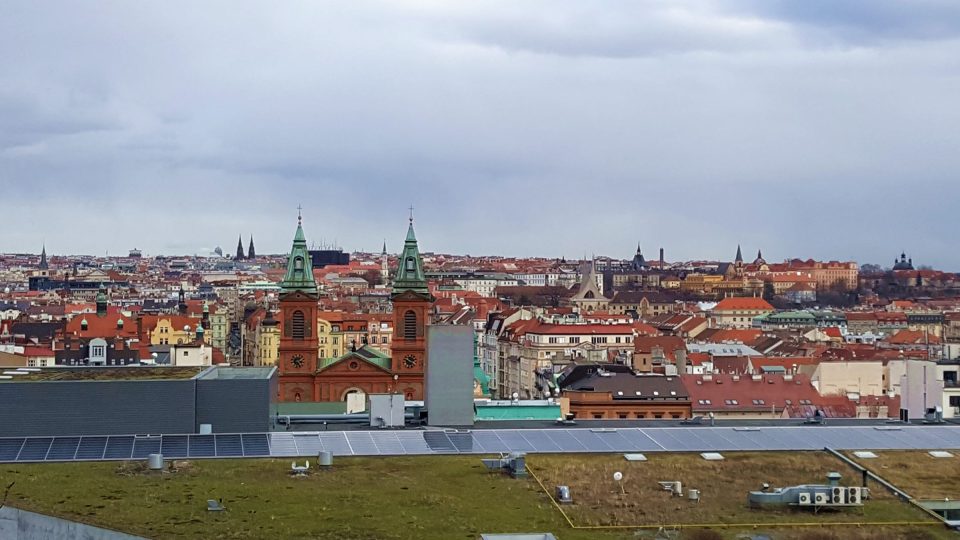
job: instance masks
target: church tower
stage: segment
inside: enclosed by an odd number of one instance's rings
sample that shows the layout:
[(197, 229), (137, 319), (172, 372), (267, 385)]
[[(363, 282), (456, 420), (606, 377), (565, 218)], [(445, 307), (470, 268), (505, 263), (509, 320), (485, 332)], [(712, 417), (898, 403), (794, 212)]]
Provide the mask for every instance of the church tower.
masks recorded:
[(239, 261), (244, 260), (245, 256), (243, 246), (242, 240), (242, 236), (238, 236), (238, 242), (237, 249), (235, 259)]
[(254, 245), (254, 240), (252, 235), (251, 234), (250, 240), (247, 257), (247, 259), (252, 260), (256, 259), (256, 253)]
[(279, 397), (281, 401), (315, 401), (313, 376), (317, 370), (318, 347), (317, 318), (318, 289), (313, 274), (311, 261), (302, 227), (302, 217), (298, 215), (298, 225), (293, 243), (279, 297), (281, 329), (278, 364), (279, 374)]
[(387, 251), (386, 242), (384, 241), (383, 247), (381, 255), (381, 281), (383, 285), (389, 285), (389, 275), (388, 258)]
[(45, 248), (45, 243), (42, 248), (41, 257), (38, 265), (38, 269), (44, 271), (49, 269), (49, 265), (47, 260), (47, 256)]
[(426, 337), (426, 328), (431, 304), (434, 298), (429, 291), (413, 226), (413, 219), (411, 214), (407, 235), (393, 282), (392, 294), (394, 334), (391, 348), (392, 352), (392, 372), (397, 375), (400, 388), (407, 395), (407, 399), (423, 399), (423, 379), (427, 362)]

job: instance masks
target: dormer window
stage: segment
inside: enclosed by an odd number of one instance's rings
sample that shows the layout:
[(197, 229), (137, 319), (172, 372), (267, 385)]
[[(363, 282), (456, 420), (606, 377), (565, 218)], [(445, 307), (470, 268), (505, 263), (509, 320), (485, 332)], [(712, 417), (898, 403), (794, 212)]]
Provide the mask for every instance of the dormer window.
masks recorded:
[(405, 264), (405, 268), (407, 273), (414, 273), (416, 269), (415, 266), (415, 262), (413, 258), (407, 258)]
[(303, 271), (304, 267), (304, 262), (302, 257), (296, 257), (294, 260), (294, 269), (297, 271)]

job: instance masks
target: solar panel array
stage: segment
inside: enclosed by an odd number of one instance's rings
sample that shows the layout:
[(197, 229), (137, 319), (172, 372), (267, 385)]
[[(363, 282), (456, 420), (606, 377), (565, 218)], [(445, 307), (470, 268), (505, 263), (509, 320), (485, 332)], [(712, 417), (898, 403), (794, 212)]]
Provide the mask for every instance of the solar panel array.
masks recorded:
[(592, 429), (588, 428), (546, 429), (434, 430), (288, 432), (196, 435), (114, 436), (83, 436), (0, 438), (0, 462), (85, 461), (145, 459), (149, 454), (160, 453), (170, 459), (315, 456), (323, 450), (338, 456), (378, 456), (464, 454), (487, 454), (518, 451), (534, 453), (687, 452), (722, 451), (787, 451), (818, 450), (827, 447), (839, 450), (907, 450), (960, 449), (960, 427), (940, 426), (771, 426), (767, 427), (696, 427)]

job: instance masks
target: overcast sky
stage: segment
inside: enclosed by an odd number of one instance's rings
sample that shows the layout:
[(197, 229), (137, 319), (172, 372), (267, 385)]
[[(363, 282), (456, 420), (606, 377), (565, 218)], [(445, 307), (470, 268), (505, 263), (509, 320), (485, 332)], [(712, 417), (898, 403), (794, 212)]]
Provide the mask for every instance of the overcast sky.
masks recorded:
[(578, 257), (585, 253), (630, 257), (639, 241), (650, 259), (662, 245), (669, 259), (732, 258), (739, 242), (749, 258), (761, 247), (769, 261), (795, 256), (886, 263), (905, 249), (915, 262), (960, 271), (957, 237), (960, 170), (960, 1), (671, 1), (299, 2), (6, 1), (0, 9), (0, 251), (38, 251), (43, 240), (51, 253), (120, 253), (137, 246), (149, 254), (206, 253), (218, 245), (232, 253), (239, 234), (254, 234), (259, 252), (287, 252), (302, 204), (308, 242), (335, 241), (348, 250), (378, 250), (385, 238), (391, 253), (400, 249), (412, 203), (422, 250), (459, 253)]

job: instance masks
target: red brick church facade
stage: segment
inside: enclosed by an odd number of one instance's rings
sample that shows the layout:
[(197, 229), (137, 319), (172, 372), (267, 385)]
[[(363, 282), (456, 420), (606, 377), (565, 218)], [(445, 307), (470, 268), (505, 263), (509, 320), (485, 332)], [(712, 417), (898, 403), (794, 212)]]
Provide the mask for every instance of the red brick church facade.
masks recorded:
[(403, 393), (407, 400), (424, 400), (424, 376), (427, 362), (426, 327), (433, 298), (429, 292), (411, 220), (398, 269), (394, 278), (391, 299), (393, 306), (394, 337), (391, 357), (386, 357), (374, 349), (364, 346), (333, 359), (318, 359), (317, 312), (318, 292), (302, 227), (299, 223), (288, 262), (286, 276), (281, 284), (280, 307), (281, 333), (278, 364), (279, 376), (279, 401), (344, 401), (349, 393)]

